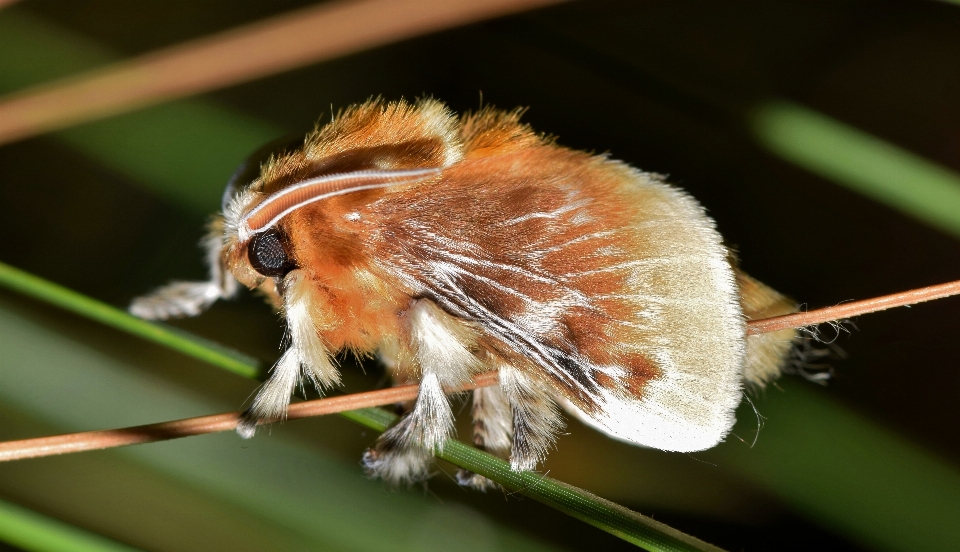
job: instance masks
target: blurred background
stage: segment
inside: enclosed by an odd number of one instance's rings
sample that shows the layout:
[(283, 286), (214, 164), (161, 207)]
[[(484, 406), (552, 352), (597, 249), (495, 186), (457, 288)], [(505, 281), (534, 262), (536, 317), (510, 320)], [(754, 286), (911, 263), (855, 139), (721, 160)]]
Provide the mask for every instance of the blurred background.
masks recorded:
[[(524, 119), (568, 147), (608, 153), (645, 170), (662, 173), (702, 201), (749, 273), (812, 309), (958, 279), (960, 269), (960, 4), (934, 1), (671, 1), (502, 2), (392, 33), (376, 29), (434, 12), (427, 2), (408, 0), (350, 2), (185, 0), (7, 0), (0, 10), (0, 260), (123, 309), (133, 297), (171, 280), (205, 277), (197, 242), (231, 172), (253, 149), (277, 137), (307, 131), (335, 110), (373, 96), (442, 99), (459, 112), (485, 105), (529, 107)], [(822, 328), (836, 348), (827, 360), (835, 375), (827, 386), (789, 375), (742, 405), (734, 434), (715, 450), (673, 455), (619, 444), (572, 421), (543, 471), (730, 550), (946, 550), (960, 548), (960, 347), (957, 298), (859, 317), (839, 331)], [(456, 487), (448, 464), (424, 487), (396, 490), (363, 478), (358, 459), (375, 435), (336, 416), (283, 424), (247, 442), (228, 434), (0, 465), (0, 535), (14, 551), (18, 515), (101, 536), (105, 545), (157, 550), (545, 550), (628, 549), (627, 543), (521, 496), (467, 491)], [(238, 409), (257, 383), (11, 292), (0, 289), (0, 436), (3, 440), (146, 423)], [(308, 19), (351, 5), (373, 6), (354, 26), (299, 30), (306, 41), (342, 40), (341, 50), (294, 48), (292, 62), (266, 59), (296, 33), (289, 29), (253, 48), (268, 61), (228, 49), (221, 64), (189, 68), (149, 63), (268, 25)], [(260, 299), (247, 295), (176, 325), (271, 363), (277, 356), (283, 325)], [(383, 386), (382, 369), (369, 363), (345, 370), (347, 392)], [(220, 78), (218, 70), (239, 60), (255, 67)]]

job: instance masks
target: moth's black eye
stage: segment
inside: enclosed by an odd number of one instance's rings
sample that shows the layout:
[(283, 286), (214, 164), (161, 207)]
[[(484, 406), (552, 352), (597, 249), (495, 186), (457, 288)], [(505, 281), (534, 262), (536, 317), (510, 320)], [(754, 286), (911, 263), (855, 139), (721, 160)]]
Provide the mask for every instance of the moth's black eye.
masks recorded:
[(272, 228), (264, 232), (255, 235), (248, 244), (248, 258), (253, 268), (262, 275), (270, 277), (282, 277), (297, 266), (288, 255), (285, 246), (285, 240), (283, 234)]

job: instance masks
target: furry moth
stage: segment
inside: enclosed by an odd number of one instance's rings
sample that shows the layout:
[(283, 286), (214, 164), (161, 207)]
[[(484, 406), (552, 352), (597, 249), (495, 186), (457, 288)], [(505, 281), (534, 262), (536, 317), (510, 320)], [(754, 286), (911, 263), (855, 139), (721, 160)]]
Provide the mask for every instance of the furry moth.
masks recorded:
[[(563, 148), (519, 121), (520, 113), (488, 109), (458, 117), (435, 99), (415, 103), (372, 101), (350, 107), (294, 145), (238, 172), (228, 185), (221, 210), (203, 243), (212, 275), (208, 282), (176, 282), (132, 303), (131, 312), (149, 319), (196, 315), (216, 300), (233, 296), (239, 284), (262, 291), (286, 318), (290, 343), (245, 414), (238, 433), (249, 438), (260, 421), (282, 419), (294, 388), (305, 378), (322, 391), (339, 384), (339, 373), (331, 358), (340, 351), (379, 356), (398, 381), (420, 381), (420, 393), (411, 411), (370, 448), (363, 459), (368, 472), (393, 482), (412, 482), (428, 477), (433, 448), (442, 447), (453, 430), (453, 413), (443, 388), (465, 383), (476, 373), (497, 369), (500, 385), (473, 391), (474, 443), (509, 460), (514, 470), (530, 470), (542, 461), (564, 424), (557, 406), (615, 438), (668, 451), (697, 451), (717, 445), (730, 431), (745, 383), (761, 386), (778, 376), (795, 334), (792, 330), (746, 337), (745, 320), (795, 311), (791, 301), (737, 270), (712, 221), (693, 198), (662, 180), (611, 158)], [(482, 487), (490, 482), (463, 472), (461, 483)]]

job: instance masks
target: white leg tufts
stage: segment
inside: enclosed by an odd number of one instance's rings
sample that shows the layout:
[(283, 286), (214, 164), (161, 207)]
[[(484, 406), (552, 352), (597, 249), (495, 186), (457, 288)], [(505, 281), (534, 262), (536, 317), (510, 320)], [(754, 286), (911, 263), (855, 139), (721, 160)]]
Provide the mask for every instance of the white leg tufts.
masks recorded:
[(128, 308), (129, 312), (135, 316), (149, 320), (161, 320), (176, 318), (197, 316), (204, 311), (214, 302), (222, 297), (222, 291), (219, 285), (213, 282), (191, 282), (177, 281), (162, 287), (147, 295), (135, 298)]
[(291, 395), (300, 379), (300, 358), (296, 350), (292, 347), (287, 350), (273, 368), (271, 376), (262, 384), (252, 404), (245, 412), (237, 431), (243, 437), (248, 438), (253, 436), (258, 422), (262, 420), (269, 421), (276, 421), (284, 419)]
[(468, 487), (478, 491), (485, 492), (499, 487), (498, 484), (487, 478), (465, 469), (458, 469), (456, 473), (456, 481), (461, 486)]
[[(471, 413), (473, 420), (473, 441), (477, 447), (505, 460), (509, 457), (513, 438), (513, 413), (507, 398), (499, 385), (473, 390), (473, 396)], [(483, 492), (498, 486), (487, 478), (461, 468), (456, 475), (457, 483)]]
[(431, 451), (417, 446), (412, 446), (406, 442), (406, 430), (404, 422), (410, 420), (409, 416), (382, 435), (373, 446), (364, 453), (362, 463), (368, 476), (380, 478), (393, 485), (411, 485), (429, 479), (433, 455)]
[(503, 366), (499, 371), (500, 385), (512, 408), (513, 414), (513, 445), (510, 460), (512, 471), (532, 471), (545, 457), (554, 444), (558, 433), (565, 425), (556, 404), (545, 387), (511, 366)]
[(454, 420), (452, 410), (438, 378), (435, 374), (426, 374), (421, 381), (419, 395), (414, 409), (406, 418), (409, 422), (402, 438), (404, 442), (423, 448), (429, 451), (442, 449), (448, 437), (452, 433), (454, 426)]
[(475, 331), (465, 322), (447, 313), (428, 300), (419, 300), (414, 303), (406, 314), (411, 348), (424, 374), (429, 373), (436, 373), (443, 385), (454, 386), (469, 380), (470, 376), (483, 368), (482, 363), (471, 350), (476, 338)]
[(326, 388), (337, 386), (341, 383), (339, 371), (332, 363), (325, 347), (318, 334), (319, 329), (314, 318), (319, 309), (315, 308), (310, 280), (302, 270), (293, 270), (284, 278), (284, 309), (291, 341), (291, 347), (298, 351), (307, 375), (321, 393)]
[(272, 369), (271, 376), (261, 387), (237, 429), (240, 436), (249, 437), (255, 433), (256, 424), (261, 421), (275, 421), (284, 419), (291, 396), (305, 374), (319, 390), (339, 383), (339, 372), (332, 364), (326, 349), (318, 335), (318, 330), (312, 318), (312, 292), (305, 274), (299, 270), (293, 270), (284, 279), (284, 307), (291, 343), (280, 359)]
[(482, 364), (473, 352), (475, 333), (469, 324), (448, 314), (428, 300), (418, 300), (412, 304), (406, 315), (409, 346), (421, 373), (419, 394), (414, 409), (396, 425), (381, 436), (373, 447), (364, 455), (364, 464), (369, 474), (394, 483), (409, 483), (422, 480), (429, 476), (429, 468), (434, 451), (442, 450), (454, 428), (453, 413), (443, 387), (463, 384)]
[(245, 412), (236, 429), (236, 431), (241, 438), (246, 439), (250, 439), (255, 436), (257, 425), (257, 420), (248, 417)]

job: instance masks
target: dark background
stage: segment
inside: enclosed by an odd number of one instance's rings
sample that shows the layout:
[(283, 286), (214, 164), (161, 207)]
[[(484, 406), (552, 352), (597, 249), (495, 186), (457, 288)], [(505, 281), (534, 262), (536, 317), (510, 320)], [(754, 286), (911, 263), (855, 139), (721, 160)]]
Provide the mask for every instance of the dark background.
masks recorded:
[[(939, 2), (710, 2), (706, 1), (578, 2), (418, 38), (207, 94), (204, 99), (290, 132), (304, 131), (335, 109), (379, 94), (386, 98), (434, 96), (460, 112), (486, 104), (530, 107), (524, 119), (569, 147), (608, 153), (645, 170), (663, 173), (703, 202), (749, 273), (812, 308), (954, 280), (960, 275), (960, 242), (954, 237), (774, 156), (761, 147), (748, 127), (751, 111), (771, 100), (787, 98), (960, 172), (960, 6)], [(118, 306), (171, 278), (203, 278), (203, 269), (196, 246), (205, 218), (101, 164), (57, 137), (40, 137), (0, 147), (0, 260)], [(781, 494), (708, 461), (635, 449), (608, 441), (573, 423), (546, 466), (552, 476), (584, 487), (730, 550), (874, 549), (886, 547), (809, 512)], [(956, 466), (960, 461), (960, 377), (956, 298), (857, 318), (835, 341), (842, 352), (829, 359), (836, 375), (825, 388), (795, 377), (755, 399), (759, 411), (794, 387), (803, 387)], [(47, 19), (122, 56), (132, 56), (287, 11), (310, 2), (140, 1), (29, 0), (9, 10)], [(570, 549), (628, 548), (617, 539), (524, 498), (462, 492), (441, 475), (422, 494), (444, 504), (463, 504), (537, 539)], [(176, 324), (269, 361), (275, 357), (282, 328), (273, 313), (252, 296)], [(103, 521), (81, 516), (29, 479), (43, 476), (20, 466), (0, 469), (0, 496), (129, 542), (135, 538)], [(4, 291), (5, 302), (52, 327), (136, 362), (144, 346)], [(282, 430), (322, 445), (352, 463), (372, 437), (343, 421), (293, 424)], [(199, 393), (210, 392), (242, 401), (253, 386), (170, 359), (154, 373)], [(347, 381), (356, 391), (379, 383), (378, 367), (371, 365)], [(108, 496), (121, 505), (131, 489), (118, 483)], [(637, 486), (629, 482), (631, 472), (658, 480)], [(10, 413), (14, 427), (23, 413)]]

